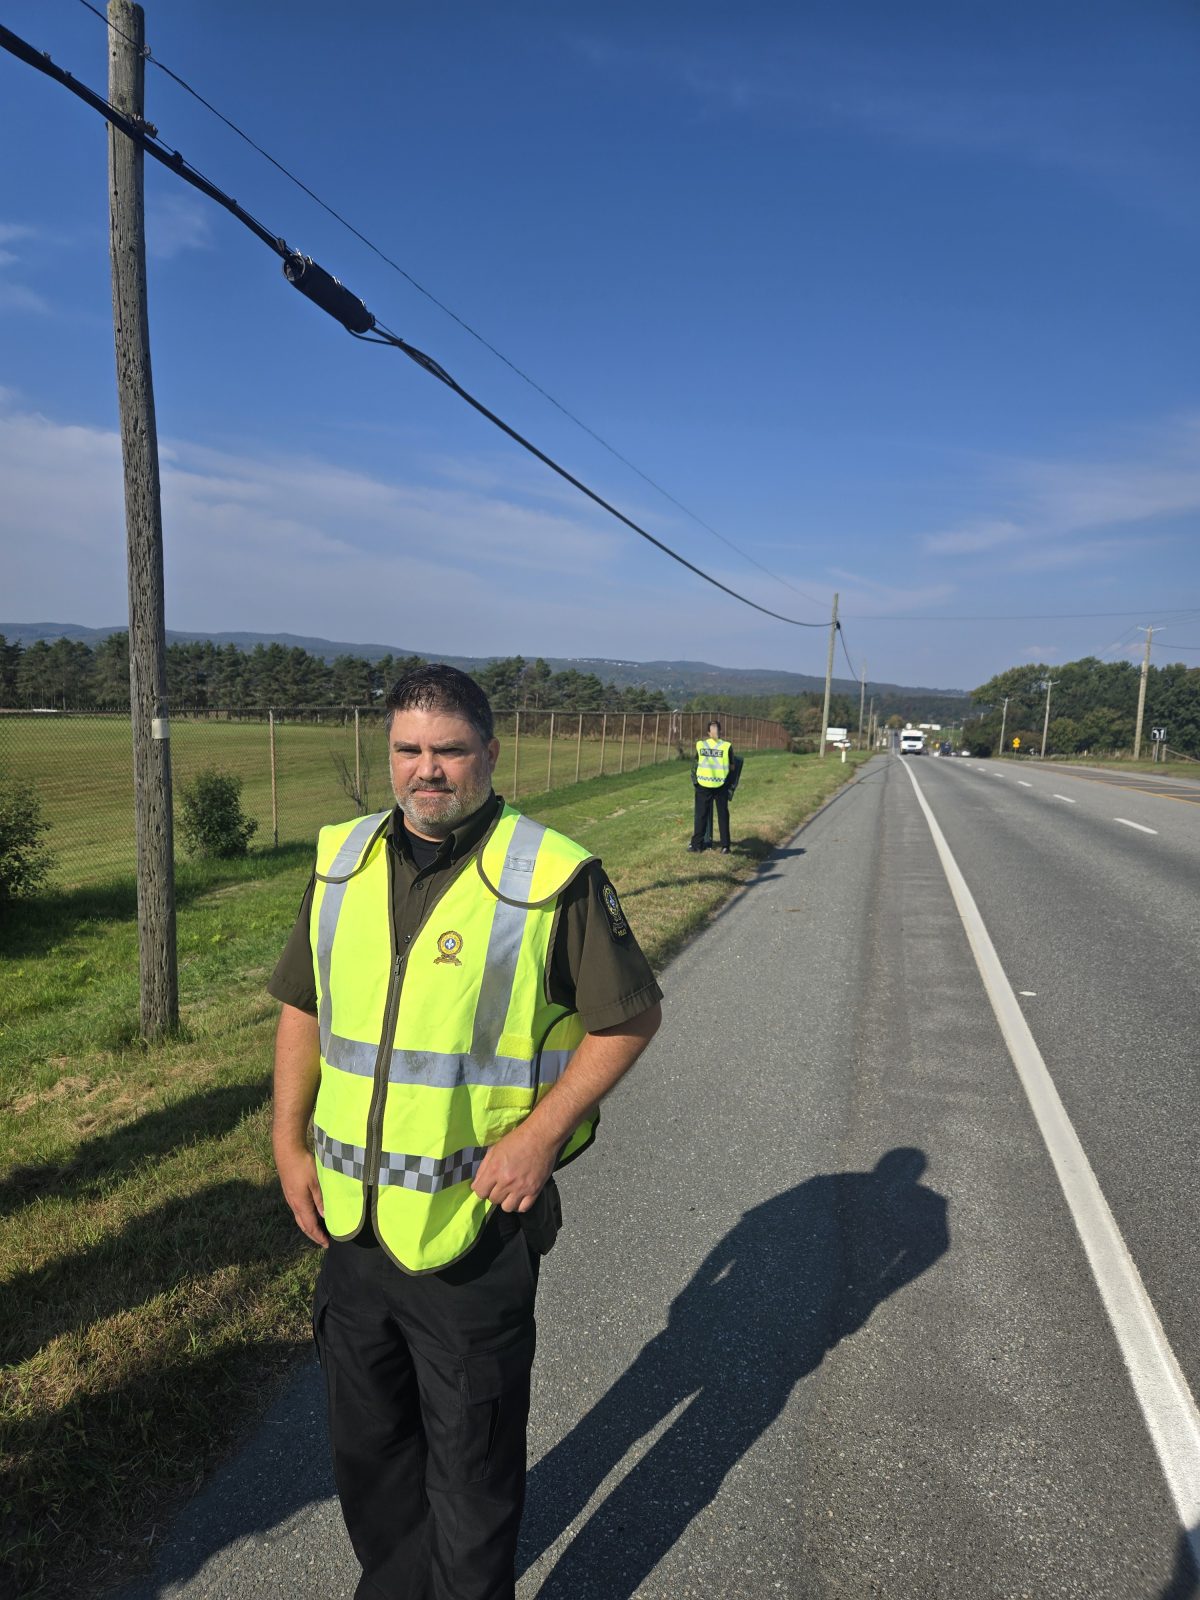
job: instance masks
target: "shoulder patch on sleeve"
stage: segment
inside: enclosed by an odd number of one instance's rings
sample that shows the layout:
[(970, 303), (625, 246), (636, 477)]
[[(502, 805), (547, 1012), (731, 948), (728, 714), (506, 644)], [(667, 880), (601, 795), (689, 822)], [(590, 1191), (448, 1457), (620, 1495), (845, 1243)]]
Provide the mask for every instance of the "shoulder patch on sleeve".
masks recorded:
[(630, 930), (618, 897), (614, 888), (606, 876), (600, 876), (597, 886), (597, 894), (606, 919), (611, 937), (616, 941), (622, 941), (628, 937)]

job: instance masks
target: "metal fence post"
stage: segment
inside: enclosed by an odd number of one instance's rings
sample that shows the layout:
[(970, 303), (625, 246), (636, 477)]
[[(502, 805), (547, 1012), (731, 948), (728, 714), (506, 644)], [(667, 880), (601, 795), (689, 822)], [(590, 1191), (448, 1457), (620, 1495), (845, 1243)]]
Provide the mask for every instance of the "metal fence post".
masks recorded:
[(519, 749), (520, 727), (520, 710), (514, 712), (514, 755), (513, 778), (513, 800), (517, 798), (519, 791)]
[(550, 715), (549, 736), (549, 746), (546, 789), (550, 790), (553, 786), (552, 777), (553, 753), (555, 725), (555, 714), (552, 710)]
[(580, 782), (580, 771), (582, 740), (583, 712), (579, 712), (578, 717), (577, 742), (577, 748), (575, 770), (575, 783)]
[(275, 724), (273, 708), (268, 709), (271, 791), (273, 847), (277, 849), (279, 841), (278, 826), (277, 773), (275, 732)]
[(362, 814), (366, 814), (366, 805), (362, 789), (361, 768), (360, 712), (357, 705), (354, 709), (355, 778), (355, 797)]
[(603, 713), (602, 722), (599, 775), (604, 775), (605, 746), (606, 742), (607, 713)]

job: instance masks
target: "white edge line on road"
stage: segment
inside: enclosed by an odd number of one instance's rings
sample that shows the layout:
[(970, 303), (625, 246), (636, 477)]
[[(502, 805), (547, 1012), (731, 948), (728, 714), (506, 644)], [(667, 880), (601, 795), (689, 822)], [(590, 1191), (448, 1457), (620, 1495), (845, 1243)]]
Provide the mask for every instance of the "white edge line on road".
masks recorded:
[(1026, 787), (1032, 788), (1033, 786), (1031, 783), (1025, 780), (1017, 780), (1020, 785)]
[(1031, 1032), (965, 880), (911, 768), (905, 768), (927, 822), (986, 991), (1062, 1188), (1187, 1538), (1193, 1560), (1200, 1570), (1200, 1412)]
[(1070, 797), (1056, 793), (1052, 796), (1068, 803), (1073, 804), (1077, 803), (1076, 800)]
[(1148, 834), (1152, 834), (1157, 835), (1158, 830), (1146, 826), (1122, 817), (1115, 817), (1113, 820)]

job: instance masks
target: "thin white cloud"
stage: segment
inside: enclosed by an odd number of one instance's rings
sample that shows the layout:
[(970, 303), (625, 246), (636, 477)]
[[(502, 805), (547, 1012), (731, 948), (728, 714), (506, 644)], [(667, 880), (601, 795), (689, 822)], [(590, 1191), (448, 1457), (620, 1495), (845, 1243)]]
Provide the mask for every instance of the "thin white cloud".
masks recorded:
[(161, 261), (168, 261), (188, 251), (212, 249), (211, 207), (189, 195), (171, 191), (155, 192), (148, 196), (146, 216), (146, 246), (149, 257)]
[[(1142, 545), (1161, 542), (1165, 535), (1155, 529), (1167, 518), (1200, 514), (1200, 427), (1192, 417), (1166, 423), (1156, 435), (1144, 430), (1128, 442), (1123, 459), (1112, 452), (1099, 461), (993, 458), (985, 463), (985, 482), (980, 488), (1013, 509), (1009, 517), (977, 517), (957, 526), (924, 535), (918, 543), (925, 554), (942, 558), (980, 558), (990, 569), (998, 562), (1008, 571), (1040, 571), (1117, 562), (1128, 554), (1134, 538)], [(1110, 532), (1116, 529), (1126, 530), (1119, 539)]]
[[(175, 440), (162, 450), (164, 541), (169, 626), (300, 632), (478, 654), (540, 642), (546, 654), (626, 653), (651, 634), (671, 602), (668, 576), (585, 508), (572, 518), (553, 504), (541, 507), (451, 484), (394, 483), (313, 459), (256, 458)], [(0, 412), (0, 477), (6, 485), (6, 608), (12, 615), (103, 622), (124, 612), (124, 527), (119, 439), (114, 431), (68, 425), (11, 406)], [(689, 619), (677, 609), (683, 633)]]
[(1138, 205), (1153, 204), (1178, 219), (1197, 195), (1195, 173), (1178, 155), (1179, 144), (1168, 116), (1126, 114), (1116, 118), (1111, 95), (1096, 91), (1083, 73), (1075, 83), (1057, 74), (1054, 81), (1021, 81), (1022, 62), (991, 57), (974, 50), (902, 53), (865, 46), (852, 49), (808, 29), (801, 35), (781, 34), (769, 56), (750, 53), (735, 36), (714, 45), (655, 50), (617, 45), (591, 37), (575, 40), (575, 49), (598, 71), (624, 78), (647, 74), (682, 89), (706, 115), (761, 118), (798, 127), (844, 127), (889, 145), (1012, 157), (1030, 166), (1051, 167), (1101, 183)]
[(51, 306), (44, 296), (24, 285), (10, 282), (0, 277), (0, 311), (30, 312), (40, 315), (50, 313)]
[[(0, 313), (7, 312), (46, 314), (52, 309), (46, 298), (35, 290), (6, 276), (0, 276)], [(35, 237), (36, 230), (24, 224), (0, 223), (0, 271), (21, 265), (21, 256), (7, 246)]]

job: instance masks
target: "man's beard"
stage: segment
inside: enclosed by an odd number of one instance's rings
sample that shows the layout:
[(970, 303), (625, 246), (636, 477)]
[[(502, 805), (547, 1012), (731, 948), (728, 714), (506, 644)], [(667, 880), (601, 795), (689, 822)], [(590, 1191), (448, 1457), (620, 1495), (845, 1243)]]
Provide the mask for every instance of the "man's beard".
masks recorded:
[[(449, 786), (423, 795), (393, 790), (397, 803), (407, 819), (420, 831), (443, 838), (448, 837), (459, 824), (483, 805), (491, 793), (490, 777), (480, 788), (453, 788)], [(428, 791), (431, 786), (422, 785)]]

